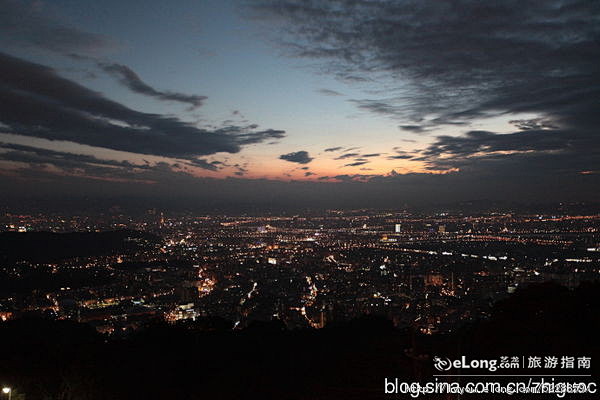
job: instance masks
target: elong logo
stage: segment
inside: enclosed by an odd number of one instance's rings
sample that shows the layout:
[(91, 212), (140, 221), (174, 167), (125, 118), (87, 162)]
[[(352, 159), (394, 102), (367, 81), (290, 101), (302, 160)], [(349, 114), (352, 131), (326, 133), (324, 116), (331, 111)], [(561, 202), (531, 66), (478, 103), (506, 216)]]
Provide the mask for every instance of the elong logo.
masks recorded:
[(436, 355), (433, 359), (434, 363), (434, 367), (439, 371), (447, 371), (452, 368), (459, 369), (486, 369), (491, 372), (497, 371), (497, 364), (498, 360), (495, 359), (491, 360), (472, 360), (468, 363), (465, 356), (463, 356), (459, 359), (453, 361), (448, 358), (442, 358)]

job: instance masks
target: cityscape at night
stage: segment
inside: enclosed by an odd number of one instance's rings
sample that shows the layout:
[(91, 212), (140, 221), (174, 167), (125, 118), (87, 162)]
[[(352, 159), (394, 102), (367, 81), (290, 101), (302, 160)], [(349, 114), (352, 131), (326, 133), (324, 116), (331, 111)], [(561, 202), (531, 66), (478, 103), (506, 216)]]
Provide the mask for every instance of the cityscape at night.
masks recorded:
[(600, 273), (600, 215), (540, 214), (521, 214), (514, 212), (490, 212), (472, 215), (446, 212), (424, 214), (405, 211), (329, 210), (321, 214), (280, 216), (171, 215), (153, 208), (137, 218), (115, 213), (101, 216), (31, 215), (5, 214), (2, 219), (2, 293), (0, 315), (3, 321), (33, 312), (57, 319), (70, 319), (91, 324), (100, 332), (112, 334), (136, 329), (155, 319), (173, 322), (219, 316), (233, 324), (232, 329), (242, 329), (253, 321), (281, 320), (288, 329), (319, 328), (369, 314), (385, 315), (398, 328), (413, 327), (426, 334), (451, 331), (468, 321), (487, 317), (491, 305), (530, 283), (553, 281), (572, 289), (584, 281), (597, 280)]
[(590, 0), (151, 0), (0, 0), (0, 400), (217, 400), (509, 399), (597, 399), (600, 347), (600, 2)]

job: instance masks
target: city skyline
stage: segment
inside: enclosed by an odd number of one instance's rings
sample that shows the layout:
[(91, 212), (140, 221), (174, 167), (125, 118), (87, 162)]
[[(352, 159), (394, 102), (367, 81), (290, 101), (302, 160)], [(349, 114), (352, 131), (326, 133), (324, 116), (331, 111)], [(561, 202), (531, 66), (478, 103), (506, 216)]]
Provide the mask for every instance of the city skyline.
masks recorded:
[[(97, 215), (0, 213), (0, 337), (7, 345), (0, 358), (0, 384), (17, 399), (78, 398), (100, 399), (225, 398), (341, 398), (380, 399), (407, 382), (438, 381), (444, 386), (461, 387), (456, 365), (441, 378), (438, 360), (489, 360), (489, 366), (469, 363), (473, 381), (465, 385), (492, 383), (494, 388), (518, 384), (524, 387), (542, 375), (555, 378), (562, 388), (576, 381), (596, 391), (600, 255), (599, 227), (600, 213), (586, 210), (462, 212), (458, 211), (416, 212), (405, 210), (334, 210), (301, 214), (205, 215), (197, 213), (170, 213), (148, 208), (143, 214), (103, 213)], [(474, 393), (488, 394), (485, 387)]]
[(532, 202), (599, 200), (600, 145), (597, 132), (599, 87), (598, 6), (585, 1), (484, 4), (459, 1), (453, 6), (436, 2), (344, 1), (185, 1), (173, 6), (151, 1), (145, 8), (122, 2), (23, 1), (3, 0), (0, 21), (0, 186), (6, 198), (91, 196), (166, 199), (176, 198), (213, 204), (330, 207), (394, 207), (401, 203), (434, 203), (480, 199)]
[(600, 313), (600, 3), (587, 0), (180, 0), (176, 1), (0, 0), (0, 344), (0, 398), (11, 400), (86, 399), (364, 399), (432, 397), (455, 399), (534, 394), (587, 398), (597, 393)]

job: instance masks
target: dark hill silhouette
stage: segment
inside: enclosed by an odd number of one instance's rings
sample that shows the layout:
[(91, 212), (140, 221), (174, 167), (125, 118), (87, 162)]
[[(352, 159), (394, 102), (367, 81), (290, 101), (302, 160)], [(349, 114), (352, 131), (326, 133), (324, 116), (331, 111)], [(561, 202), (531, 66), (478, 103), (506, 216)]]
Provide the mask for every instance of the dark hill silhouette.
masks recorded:
[(119, 230), (115, 231), (95, 232), (74, 232), (64, 233), (42, 232), (30, 232), (24, 233), (8, 232), (0, 233), (0, 261), (5, 263), (18, 261), (45, 262), (53, 262), (68, 258), (111, 255), (112, 254), (132, 252), (145, 246), (152, 245), (159, 242), (158, 237), (148, 233), (130, 230)]
[(429, 380), (434, 372), (431, 359), (435, 355), (453, 357), (532, 355), (584, 355), (592, 358), (591, 376), (598, 376), (594, 361), (600, 359), (598, 342), (600, 283), (583, 285), (571, 291), (553, 284), (530, 286), (495, 306), (490, 319), (464, 327), (452, 335), (421, 336), (407, 330), (396, 330), (383, 318), (371, 316), (320, 330), (283, 331), (280, 321), (254, 323), (243, 331), (231, 330), (230, 322), (216, 318), (172, 325), (158, 323), (124, 337), (107, 339), (86, 326), (71, 322), (22, 319), (0, 324), (0, 343), (7, 344), (0, 352), (0, 382), (9, 382), (32, 400), (47, 398), (76, 399), (273, 399), (371, 399), (391, 398), (384, 394), (384, 377), (396, 377), (409, 382), (421, 377)]

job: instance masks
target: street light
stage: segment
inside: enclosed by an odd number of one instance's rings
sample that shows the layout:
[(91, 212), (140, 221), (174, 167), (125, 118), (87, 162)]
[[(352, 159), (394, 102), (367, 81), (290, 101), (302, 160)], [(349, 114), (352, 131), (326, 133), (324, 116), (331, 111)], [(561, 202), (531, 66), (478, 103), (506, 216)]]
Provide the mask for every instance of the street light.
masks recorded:
[(12, 394), (12, 389), (9, 387), (3, 387), (2, 390), (3, 393), (8, 395), (8, 400), (11, 400)]

